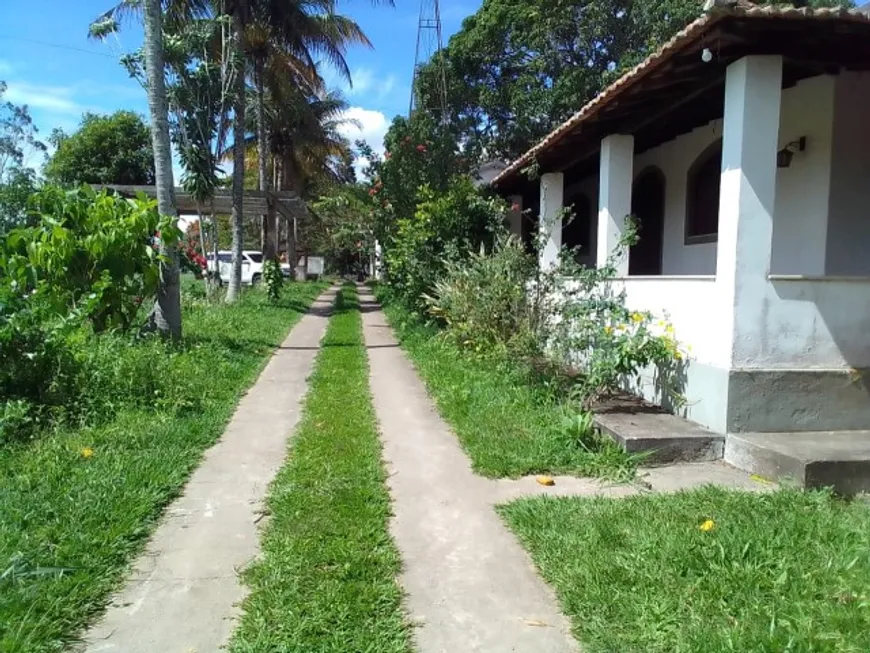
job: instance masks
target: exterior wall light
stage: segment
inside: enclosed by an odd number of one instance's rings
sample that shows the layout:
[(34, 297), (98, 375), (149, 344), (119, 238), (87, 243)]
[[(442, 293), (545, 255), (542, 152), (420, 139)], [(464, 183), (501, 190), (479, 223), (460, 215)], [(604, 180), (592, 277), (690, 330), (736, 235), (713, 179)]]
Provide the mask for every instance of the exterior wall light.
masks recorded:
[(806, 148), (806, 137), (802, 136), (797, 140), (789, 143), (777, 153), (777, 168), (786, 168), (790, 167), (795, 151), (804, 151)]

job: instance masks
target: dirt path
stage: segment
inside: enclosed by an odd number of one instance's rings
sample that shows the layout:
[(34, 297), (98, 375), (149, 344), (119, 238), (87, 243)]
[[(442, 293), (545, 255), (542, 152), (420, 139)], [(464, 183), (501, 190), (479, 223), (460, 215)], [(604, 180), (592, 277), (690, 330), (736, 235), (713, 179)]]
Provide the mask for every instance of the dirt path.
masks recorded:
[(136, 562), (126, 587), (114, 598), (104, 618), (86, 634), (84, 649), (87, 653), (215, 653), (230, 639), (238, 603), (246, 595), (237, 574), (259, 551), (258, 522), (262, 519), (261, 507), (268, 485), (286, 457), (287, 441), (300, 417), (300, 406), (337, 289), (333, 288), (322, 295), (294, 328), (239, 405), (221, 440), (210, 450), (186, 486), (183, 495), (170, 506), (142, 556)]
[(492, 509), (490, 497), (493, 482), (475, 475), (457, 440), (435, 410), (419, 377), (397, 344), (381, 310), (364, 288), (361, 295), (365, 340), (369, 356), (371, 389), (383, 439), (395, 514), (391, 529), (403, 556), (404, 570), (400, 581), (408, 593), (407, 609), (417, 625), (415, 641), (421, 653), (494, 652), (560, 653), (579, 650), (550, 590), (536, 574), (529, 558)]

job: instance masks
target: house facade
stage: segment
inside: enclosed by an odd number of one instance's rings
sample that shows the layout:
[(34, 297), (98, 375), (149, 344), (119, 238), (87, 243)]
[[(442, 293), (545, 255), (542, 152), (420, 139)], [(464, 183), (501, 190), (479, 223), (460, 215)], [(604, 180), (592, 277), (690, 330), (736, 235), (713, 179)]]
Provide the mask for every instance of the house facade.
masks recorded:
[[(870, 429), (870, 17), (858, 11), (797, 9), (728, 3), (713, 7), (496, 177), (492, 185), (515, 203), (510, 228), (528, 239), (538, 224), (551, 226), (540, 264), (551, 265), (561, 246), (580, 247), (579, 262), (599, 266), (615, 249), (630, 214), (640, 224), (640, 240), (619, 263), (617, 280), (633, 310), (648, 310), (669, 320), (679, 343), (690, 352), (679, 382), (685, 416), (719, 433), (847, 430)], [(635, 391), (654, 403), (666, 403), (654, 370), (647, 370)], [(559, 217), (568, 205), (575, 218), (563, 226)]]

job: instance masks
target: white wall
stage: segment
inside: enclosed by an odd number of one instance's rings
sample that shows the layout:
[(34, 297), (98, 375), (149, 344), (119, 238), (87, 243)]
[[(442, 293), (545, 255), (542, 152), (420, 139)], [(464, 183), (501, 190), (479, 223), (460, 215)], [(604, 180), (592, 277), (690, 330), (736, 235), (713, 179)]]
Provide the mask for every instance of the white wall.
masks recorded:
[(702, 278), (661, 278), (652, 277), (634, 278), (628, 277), (621, 280), (621, 286), (625, 289), (627, 306), (633, 310), (649, 311), (659, 318), (665, 319), (674, 327), (675, 337), (680, 343), (691, 347), (691, 357), (705, 363), (728, 366), (723, 356), (725, 351), (721, 345), (725, 336), (721, 316), (723, 304), (719, 301), (714, 277)]
[[(705, 365), (727, 369), (845, 369), (870, 365), (870, 280), (824, 280), (775, 278), (779, 276), (870, 275), (870, 72), (809, 78), (782, 92), (778, 147), (804, 136), (807, 140), (805, 152), (796, 152), (790, 167), (777, 169), (770, 270), (773, 279), (763, 279), (758, 311), (753, 312), (754, 333), (739, 337), (741, 354), (732, 359), (729, 354), (731, 334), (719, 331), (725, 299), (710, 279), (628, 279), (626, 286), (629, 307), (667, 316), (674, 326), (677, 340), (692, 347), (692, 358)], [(650, 164), (659, 167), (666, 177), (666, 209), (662, 275), (716, 275), (716, 243), (685, 245), (686, 178), (690, 167), (700, 153), (722, 135), (722, 120), (717, 120), (634, 157), (634, 172), (639, 175)], [(566, 179), (566, 197), (580, 189), (597, 205), (598, 176), (577, 180)], [(596, 242), (592, 242), (588, 252), (595, 252)], [(593, 223), (593, 240), (598, 226)]]
[[(807, 138), (807, 150), (796, 153), (791, 167), (777, 170), (777, 187), (771, 273), (817, 275), (825, 274), (825, 252), (829, 190), (831, 178), (832, 134), (835, 82), (838, 94), (838, 119), (848, 125), (837, 132), (843, 134), (841, 148), (847, 156), (861, 161), (846, 161), (844, 165), (854, 174), (863, 169), (866, 179), (870, 179), (870, 104), (870, 85), (866, 74), (860, 77), (865, 85), (858, 85), (858, 73), (838, 77), (820, 76), (804, 80), (783, 92), (779, 139), (780, 147), (803, 136)], [(685, 222), (688, 172), (697, 157), (711, 144), (722, 137), (722, 120), (716, 120), (634, 157), (635, 177), (651, 166), (657, 166), (666, 176), (666, 192), (662, 275), (712, 275), (716, 273), (716, 242), (685, 245)], [(857, 213), (855, 207), (870, 207), (870, 183), (856, 184), (853, 177), (841, 173), (839, 206), (850, 206), (854, 210), (841, 210), (840, 216), (843, 233), (849, 233), (859, 222), (870, 244), (870, 218), (867, 213)], [(581, 189), (595, 205), (597, 201), (597, 178), (591, 177), (578, 181), (566, 180), (566, 197)], [(843, 258), (856, 258), (843, 249), (855, 239), (844, 238), (837, 241)], [(870, 275), (870, 256), (865, 256), (866, 273)], [(853, 135), (860, 132), (862, 136), (856, 140)]]
[(716, 120), (655, 148), (646, 151), (635, 157), (634, 170), (638, 174), (651, 165), (658, 167), (665, 175), (665, 214), (662, 275), (715, 275), (716, 257), (716, 242), (685, 245), (685, 221), (688, 171), (694, 161), (710, 144), (722, 137), (722, 120)]
[(771, 254), (770, 273), (782, 274), (822, 275), (825, 271), (825, 251), (831, 167), (835, 77), (819, 76), (801, 81), (795, 86), (783, 91), (780, 115), (779, 149), (802, 137), (806, 137), (806, 150), (795, 152), (791, 165), (787, 168), (777, 168), (775, 205)]
[(825, 272), (830, 275), (870, 275), (870, 73), (842, 73), (836, 80), (833, 140), (833, 163), (830, 179), (830, 198)]

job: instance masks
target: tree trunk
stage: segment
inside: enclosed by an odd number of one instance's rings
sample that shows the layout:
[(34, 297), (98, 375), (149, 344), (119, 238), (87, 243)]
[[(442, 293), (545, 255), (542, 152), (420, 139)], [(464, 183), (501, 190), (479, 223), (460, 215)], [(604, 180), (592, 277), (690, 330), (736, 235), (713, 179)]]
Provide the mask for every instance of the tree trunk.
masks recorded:
[(265, 92), (263, 76), (263, 61), (259, 60), (255, 63), (256, 105), (256, 112), (258, 152), (259, 189), (267, 194), (267, 212), (263, 224), (263, 248), (264, 260), (275, 260), (277, 256), (277, 234), (276, 211), (274, 205), (268, 196), (271, 186), (268, 170), (268, 166), (271, 154), (267, 134), (267, 121), (265, 111)]
[[(168, 119), (169, 109), (165, 84), (164, 67), (161, 0), (144, 0), (144, 47), (148, 100), (155, 165), (155, 175), (158, 210), (161, 215), (177, 218), (172, 167), (172, 158)], [(161, 252), (166, 258), (166, 262), (161, 264), (157, 297), (152, 315), (154, 325), (160, 333), (179, 341), (182, 336), (182, 323), (178, 258), (176, 246), (161, 239)]]
[(244, 213), (245, 133), (245, 110), (246, 100), (245, 95), (244, 36), (244, 20), (241, 10), (237, 7), (233, 15), (233, 44), (235, 68), (233, 81), (234, 93), (234, 125), (232, 199), (232, 267), (226, 299), (226, 303), (233, 303), (238, 300), (241, 290)]

